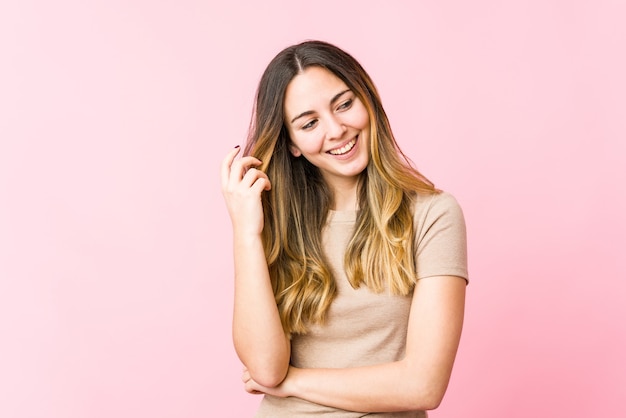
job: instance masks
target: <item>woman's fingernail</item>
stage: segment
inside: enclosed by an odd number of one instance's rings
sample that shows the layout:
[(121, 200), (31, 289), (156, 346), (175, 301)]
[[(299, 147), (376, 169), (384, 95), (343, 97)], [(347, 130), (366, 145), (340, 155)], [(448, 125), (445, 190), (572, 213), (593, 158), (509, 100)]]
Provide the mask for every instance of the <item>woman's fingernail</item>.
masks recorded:
[(239, 148), (240, 146), (241, 145), (237, 145), (233, 148)]

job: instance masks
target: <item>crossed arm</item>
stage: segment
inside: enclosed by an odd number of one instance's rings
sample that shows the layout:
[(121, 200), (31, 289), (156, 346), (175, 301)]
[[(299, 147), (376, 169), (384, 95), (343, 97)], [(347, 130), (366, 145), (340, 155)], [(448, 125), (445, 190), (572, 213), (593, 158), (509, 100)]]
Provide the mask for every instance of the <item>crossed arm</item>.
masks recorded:
[(267, 387), (258, 383), (248, 371), (243, 377), (247, 391), (254, 393), (260, 392), (282, 397), (295, 396), (313, 402), (342, 409), (365, 412), (382, 412), (435, 409), (442, 400), (449, 381), (460, 338), (463, 320), (466, 280), (453, 276), (439, 276), (421, 279), (416, 284), (410, 313), (407, 338), (406, 357), (400, 361), (372, 366), (343, 369), (298, 369), (290, 366), (286, 379), (277, 387)]

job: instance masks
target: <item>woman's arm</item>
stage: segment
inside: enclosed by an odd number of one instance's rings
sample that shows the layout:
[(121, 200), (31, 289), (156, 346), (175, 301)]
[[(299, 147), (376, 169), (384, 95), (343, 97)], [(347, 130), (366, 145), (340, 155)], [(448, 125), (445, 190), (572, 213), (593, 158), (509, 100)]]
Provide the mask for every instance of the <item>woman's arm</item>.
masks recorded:
[(270, 182), (266, 174), (255, 168), (262, 162), (252, 156), (234, 160), (240, 149), (236, 148), (227, 155), (222, 164), (222, 189), (232, 222), (233, 232), (235, 279), (233, 326), (233, 339), (235, 348), (239, 357), (255, 381), (267, 387), (273, 387), (281, 383), (287, 374), (290, 355), (290, 343), (283, 330), (271, 285), (261, 237), (263, 226), (263, 210), (261, 202), (261, 193), (271, 187)]
[(372, 366), (343, 369), (301, 369), (291, 368), (283, 384), (275, 388), (265, 388), (245, 373), (246, 389), (251, 392), (258, 391), (279, 396), (294, 396), (313, 402), (342, 409), (366, 412), (378, 412), (435, 409), (440, 403), (446, 390), (450, 377), (461, 334), (464, 312), (466, 280), (455, 276), (437, 276), (418, 280), (414, 292), (409, 320), (405, 359), (395, 362)]

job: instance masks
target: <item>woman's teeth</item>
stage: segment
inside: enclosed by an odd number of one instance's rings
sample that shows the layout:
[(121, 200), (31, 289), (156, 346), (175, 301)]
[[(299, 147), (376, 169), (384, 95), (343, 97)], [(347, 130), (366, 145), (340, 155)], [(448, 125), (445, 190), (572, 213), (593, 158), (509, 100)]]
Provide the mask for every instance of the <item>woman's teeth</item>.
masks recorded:
[(329, 152), (330, 154), (335, 155), (341, 155), (346, 153), (350, 151), (354, 146), (356, 142), (356, 138), (355, 138), (342, 147), (337, 149), (331, 150)]

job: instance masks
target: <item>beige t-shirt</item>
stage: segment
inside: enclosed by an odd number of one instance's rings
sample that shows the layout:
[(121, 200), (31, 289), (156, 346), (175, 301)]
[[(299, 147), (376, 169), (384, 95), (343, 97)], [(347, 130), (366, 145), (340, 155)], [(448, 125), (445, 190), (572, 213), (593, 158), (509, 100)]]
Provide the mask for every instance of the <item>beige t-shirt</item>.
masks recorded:
[[(313, 326), (306, 335), (295, 335), (292, 340), (292, 365), (301, 368), (345, 368), (399, 361), (404, 356), (408, 323), (412, 294), (405, 296), (397, 296), (386, 293), (374, 293), (364, 286), (353, 290), (346, 277), (343, 266), (343, 256), (354, 229), (357, 213), (353, 211), (332, 211), (322, 237), (325, 252), (337, 283), (337, 295), (329, 310), (326, 323), (322, 326)], [(419, 195), (416, 201), (414, 220), (415, 226), (417, 279), (433, 276), (450, 275), (468, 278), (465, 223), (461, 209), (454, 197), (445, 192), (433, 195)], [(265, 395), (256, 416), (262, 418), (322, 416), (335, 418), (374, 417), (401, 417), (422, 418), (427, 416), (425, 411), (367, 414), (342, 410), (313, 403), (295, 397), (281, 398)]]

